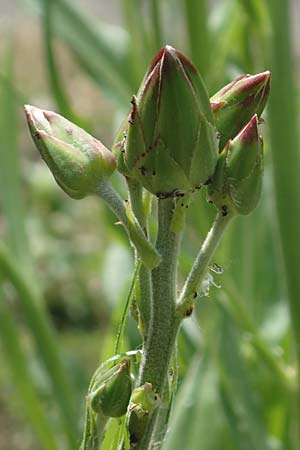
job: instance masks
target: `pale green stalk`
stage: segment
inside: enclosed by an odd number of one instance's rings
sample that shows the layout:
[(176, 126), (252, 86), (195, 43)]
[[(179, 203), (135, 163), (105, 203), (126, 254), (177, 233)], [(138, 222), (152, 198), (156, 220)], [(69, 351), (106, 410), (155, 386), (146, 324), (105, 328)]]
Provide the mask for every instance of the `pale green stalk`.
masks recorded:
[(215, 220), (197, 256), (180, 295), (177, 305), (177, 312), (180, 317), (189, 316), (192, 312), (194, 303), (199, 289), (208, 269), (208, 267), (214, 254), (229, 223), (234, 216), (229, 213), (225, 216), (219, 211)]
[(160, 257), (154, 247), (147, 238), (145, 234), (134, 215), (131, 214), (130, 207), (126, 210), (124, 202), (118, 193), (113, 188), (109, 181), (104, 181), (98, 185), (97, 190), (98, 195), (104, 200), (107, 205), (114, 213), (124, 227), (131, 241), (134, 245), (139, 255), (148, 268), (152, 268), (158, 265)]

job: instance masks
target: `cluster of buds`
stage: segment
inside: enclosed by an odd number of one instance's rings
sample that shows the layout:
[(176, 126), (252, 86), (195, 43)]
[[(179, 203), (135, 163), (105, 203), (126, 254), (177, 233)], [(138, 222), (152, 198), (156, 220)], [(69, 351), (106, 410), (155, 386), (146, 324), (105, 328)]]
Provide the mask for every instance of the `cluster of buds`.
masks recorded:
[(263, 142), (258, 130), (259, 119), (266, 105), (270, 89), (270, 72), (264, 72), (253, 76), (245, 75), (238, 78), (223, 88), (212, 97), (211, 102), (217, 128), (220, 134), (219, 146), (220, 150), (217, 166), (208, 188), (209, 201), (213, 202), (223, 215), (230, 213), (247, 215), (254, 210), (258, 203), (261, 196), (263, 171)]
[(263, 159), (262, 154), (262, 142), (258, 132), (258, 121), (265, 107), (270, 88), (270, 72), (264, 72), (253, 76), (243, 75), (220, 90), (209, 100), (204, 84), (196, 68), (185, 56), (170, 46), (166, 46), (159, 51), (150, 66), (136, 96), (132, 98), (132, 107), (121, 127), (111, 152), (100, 142), (83, 130), (57, 114), (29, 106), (25, 107), (31, 134), (43, 158), (48, 165), (58, 183), (67, 194), (74, 198), (82, 198), (97, 191), (97, 186), (117, 168), (125, 176), (135, 179), (148, 191), (160, 198), (183, 196), (209, 183), (209, 197), (219, 209), (229, 209), (242, 214), (247, 214), (255, 207), (260, 197)]

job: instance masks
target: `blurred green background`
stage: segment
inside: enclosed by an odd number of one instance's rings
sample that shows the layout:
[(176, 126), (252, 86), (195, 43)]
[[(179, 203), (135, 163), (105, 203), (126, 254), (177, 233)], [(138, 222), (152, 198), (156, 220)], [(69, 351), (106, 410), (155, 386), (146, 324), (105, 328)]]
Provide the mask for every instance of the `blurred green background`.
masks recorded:
[[(185, 321), (179, 344), (179, 387), (164, 450), (298, 450), (300, 446), (300, 382), (299, 377), (300, 357), (300, 279), (299, 274), (300, 228), (299, 81), (299, 2), (280, 0), (76, 0), (13, 0), (0, 2), (0, 379), (0, 450), (74, 450), (79, 446), (84, 410), (84, 400), (90, 378), (97, 365), (113, 354), (114, 339), (133, 271), (132, 253), (122, 229), (114, 224), (115, 218), (95, 197), (76, 202), (68, 198), (56, 185), (32, 144), (25, 122), (22, 105), (27, 102), (45, 109), (53, 109), (90, 131), (109, 147), (148, 65), (157, 50), (168, 43), (186, 54), (197, 65), (211, 95), (222, 86), (241, 74), (272, 70), (272, 92), (262, 131), (265, 137), (265, 173), (263, 197), (257, 210), (249, 216), (236, 219), (214, 259), (224, 273), (213, 274), (214, 284), (200, 301), (193, 317)], [(214, 208), (206, 203), (205, 192), (199, 192), (190, 210), (180, 261), (180, 280), (182, 284), (214, 215)], [(123, 350), (138, 348), (141, 342), (133, 320), (129, 320)], [(120, 192), (124, 191), (122, 180), (116, 175), (113, 181)]]

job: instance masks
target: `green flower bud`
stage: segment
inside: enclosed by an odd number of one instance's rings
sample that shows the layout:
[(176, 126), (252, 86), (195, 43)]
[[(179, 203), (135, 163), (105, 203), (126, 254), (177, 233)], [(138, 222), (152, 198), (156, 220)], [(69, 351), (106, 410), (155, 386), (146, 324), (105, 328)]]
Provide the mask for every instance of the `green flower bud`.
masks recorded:
[(158, 406), (160, 399), (158, 395), (154, 390), (151, 383), (146, 383), (139, 387), (134, 389), (131, 396), (130, 406), (130, 410), (134, 410), (137, 415), (141, 417), (147, 414)]
[(74, 124), (56, 113), (39, 109), (32, 106), (26, 105), (25, 110), (30, 131), (34, 141), (44, 160), (50, 169), (55, 179), (61, 188), (71, 197), (75, 199), (81, 199), (88, 195), (96, 192), (98, 184), (102, 182), (105, 178), (110, 176), (115, 169), (116, 165), (115, 159), (113, 155), (102, 143)]
[(233, 139), (238, 133), (249, 121), (254, 114), (261, 115), (266, 105), (270, 89), (270, 81), (271, 75), (269, 71), (253, 75), (244, 75), (236, 79), (216, 93), (210, 100), (215, 120), (216, 126), (220, 134), (219, 149), (222, 150), (229, 139)]
[(147, 73), (136, 97), (132, 98), (132, 107), (128, 121), (127, 135), (122, 147), (122, 157), (129, 174), (140, 181), (143, 186), (152, 193), (160, 197), (167, 197), (191, 190), (204, 183), (210, 178), (214, 171), (217, 159), (217, 136), (212, 112), (206, 91), (198, 71), (186, 57), (170, 46), (165, 46), (155, 57)]
[(93, 389), (89, 395), (91, 408), (97, 413), (101, 413), (105, 416), (110, 417), (120, 417), (126, 413), (130, 398), (132, 389), (132, 383), (130, 373), (130, 359), (124, 359), (122, 361), (107, 372), (100, 381)]
[(259, 135), (258, 128), (258, 118), (255, 114), (249, 122), (236, 137), (233, 141), (229, 141), (220, 155), (215, 173), (208, 187), (209, 200), (214, 203), (219, 210), (226, 216), (228, 212), (246, 215), (250, 213), (257, 205), (261, 196), (263, 172), (263, 158), (262, 139)]

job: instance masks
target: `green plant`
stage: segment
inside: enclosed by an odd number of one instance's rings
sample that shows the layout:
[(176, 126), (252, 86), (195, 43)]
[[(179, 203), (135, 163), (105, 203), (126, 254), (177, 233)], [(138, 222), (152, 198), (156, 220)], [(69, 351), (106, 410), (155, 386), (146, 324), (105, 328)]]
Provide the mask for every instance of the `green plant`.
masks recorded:
[[(176, 351), (178, 331), (184, 319), (192, 315), (198, 296), (204, 288), (210, 263), (227, 226), (235, 216), (252, 212), (261, 197), (263, 166), (262, 140), (258, 130), (258, 117), (262, 112), (269, 94), (270, 72), (252, 77), (246, 76), (225, 87), (214, 99), (214, 111), (211, 106), (204, 84), (196, 68), (186, 57), (170, 46), (165, 46), (155, 57), (146, 74), (136, 97), (131, 100), (132, 107), (122, 126), (114, 147), (115, 158), (100, 142), (59, 115), (29, 106), (25, 107), (29, 128), (36, 145), (59, 185), (70, 196), (79, 199), (91, 194), (99, 195), (113, 211), (126, 230), (135, 250), (139, 273), (134, 283), (139, 287), (131, 301), (134, 306), (134, 315), (143, 340), (143, 350), (137, 363), (135, 387), (130, 395), (129, 360), (115, 354), (109, 369), (99, 367), (92, 380), (87, 398), (85, 430), (80, 450), (97, 450), (105, 432), (107, 419), (125, 415), (123, 431), (120, 435), (118, 445), (143, 450), (154, 448), (154, 443), (163, 439), (176, 387), (177, 364), (171, 360)], [(208, 185), (209, 199), (218, 209), (216, 218), (201, 247), (180, 294), (177, 300), (177, 270), (181, 238), (185, 228), (185, 215), (195, 192)], [(116, 167), (126, 178), (129, 200), (125, 203), (111, 185), (109, 178)], [(157, 234), (149, 233), (150, 214), (157, 222)], [(237, 131), (235, 110), (239, 111), (242, 106), (243, 112)], [(226, 148), (219, 154), (219, 143), (222, 139)], [(119, 366), (113, 366), (119, 360)]]
[[(185, 51), (199, 69), (210, 94), (241, 74), (272, 69), (272, 88), (264, 128), (265, 175), (262, 201), (250, 216), (236, 218), (226, 232), (203, 286), (203, 298), (197, 300), (192, 317), (183, 321), (178, 336), (178, 349), (172, 356), (172, 366), (179, 369), (172, 380), (172, 389), (178, 383), (178, 395), (173, 395), (171, 412), (160, 403), (160, 418), (169, 417), (168, 431), (156, 429), (155, 449), (162, 443), (163, 450), (232, 450), (298, 449), (300, 440), (299, 423), (299, 301), (298, 253), (299, 205), (298, 201), (299, 139), (297, 128), (299, 117), (299, 69), (295, 57), (297, 44), (293, 32), (291, 8), (297, 8), (296, 2), (274, 0), (148, 0), (119, 0), (122, 22), (117, 26), (110, 26), (68, 0), (24, 0), (40, 25), (44, 56), (29, 64), (19, 40), (30, 42), (30, 54), (36, 51), (35, 36), (24, 37), (25, 14), (19, 26), (14, 26), (14, 44), (2, 60), (0, 79), (0, 236), (0, 249), (1, 315), (0, 332), (1, 426), (9, 416), (14, 428), (3, 426), (0, 443), (11, 448), (78, 448), (82, 424), (84, 398), (93, 368), (113, 354), (119, 355), (129, 348), (141, 348), (134, 321), (125, 319), (130, 309), (144, 335), (150, 315), (148, 298), (150, 294), (149, 271), (138, 259), (128, 295), (127, 291), (131, 257), (122, 227), (115, 225), (114, 215), (92, 196), (79, 205), (51, 187), (43, 167), (30, 152), (16, 109), (25, 103), (36, 103), (42, 98), (55, 105), (57, 111), (94, 135), (102, 136), (109, 149), (119, 117), (127, 112), (131, 95), (135, 93), (152, 55), (167, 42)], [(196, 249), (212, 223), (215, 210), (206, 200), (206, 189), (201, 188), (190, 203), (181, 246), (178, 269), (178, 284), (182, 285), (193, 263)], [(117, 450), (123, 435), (128, 449), (125, 416), (107, 420), (103, 450)], [(92, 95), (74, 100), (73, 78), (95, 87)], [(131, 373), (137, 373), (141, 352), (136, 350), (110, 361), (104, 371), (119, 360), (131, 359)], [(156, 405), (153, 392), (147, 384), (137, 395), (146, 409)], [(42, 61), (49, 89), (40, 91), (40, 77), (35, 64)], [(134, 200), (131, 205), (141, 205), (139, 184), (131, 180), (130, 195)], [(137, 231), (133, 218), (143, 221), (143, 210), (136, 206), (133, 217), (127, 205), (132, 232)], [(123, 199), (128, 195), (115, 171), (111, 181)], [(94, 110), (94, 95), (109, 100), (109, 108)], [(149, 220), (149, 236), (156, 236), (155, 201)], [(183, 216), (179, 207), (172, 221), (175, 228), (183, 228)], [(137, 315), (136, 296), (145, 301)], [(212, 104), (215, 113), (223, 105), (217, 101)], [(250, 111), (242, 107), (236, 117)], [(221, 191), (217, 182), (213, 196)], [(22, 440), (14, 445), (14, 440), (19, 434)], [(241, 130), (238, 125), (231, 139)], [(139, 231), (140, 243), (146, 244)], [(229, 200), (235, 187), (231, 184)]]

